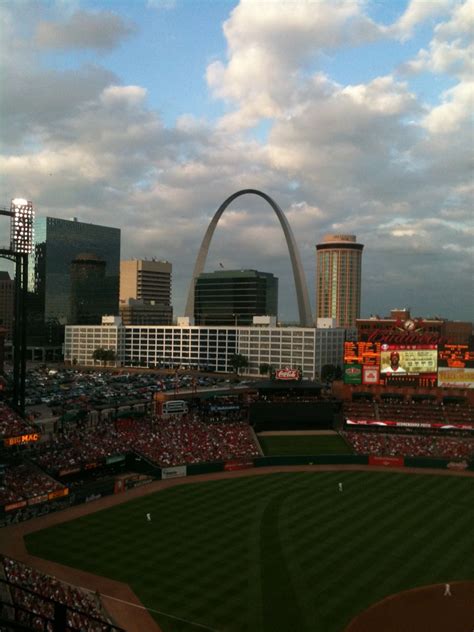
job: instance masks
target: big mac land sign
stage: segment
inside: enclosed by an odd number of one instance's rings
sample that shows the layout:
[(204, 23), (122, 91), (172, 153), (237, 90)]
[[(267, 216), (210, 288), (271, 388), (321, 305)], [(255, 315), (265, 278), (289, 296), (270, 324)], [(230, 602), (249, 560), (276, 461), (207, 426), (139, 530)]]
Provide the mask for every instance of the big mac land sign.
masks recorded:
[(4, 439), (4, 446), (9, 447), (17, 445), (23, 445), (29, 443), (37, 442), (41, 437), (41, 433), (30, 433)]
[(288, 368), (288, 367), (283, 369), (279, 369), (275, 371), (275, 380), (295, 381), (300, 379), (300, 372), (298, 369)]

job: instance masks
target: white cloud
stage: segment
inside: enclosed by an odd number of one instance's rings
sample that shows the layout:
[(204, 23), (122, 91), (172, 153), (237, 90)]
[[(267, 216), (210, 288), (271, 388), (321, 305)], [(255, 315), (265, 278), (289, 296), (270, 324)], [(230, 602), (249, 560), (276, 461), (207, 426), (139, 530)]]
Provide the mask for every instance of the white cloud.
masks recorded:
[(463, 128), (473, 141), (472, 115), (474, 108), (474, 81), (465, 81), (442, 93), (442, 99), (443, 101), (441, 105), (434, 107), (424, 119), (423, 124), (432, 134), (449, 134), (453, 132), (458, 132)]
[(362, 11), (362, 3), (352, 0), (322, 0), (318, 2), (305, 1), (286, 3), (243, 0), (234, 10), (223, 26), (228, 45), (228, 62), (214, 61), (208, 66), (206, 76), (215, 97), (227, 100), (238, 106), (238, 110), (227, 116), (221, 124), (232, 130), (254, 125), (259, 118), (284, 116), (298, 101), (303, 65), (324, 50), (371, 41), (382, 36), (385, 31), (369, 19)]
[(399, 35), (402, 39), (406, 39), (411, 36), (415, 27), (429, 19), (446, 13), (453, 5), (455, 0), (410, 0), (409, 4), (404, 12), (395, 24), (390, 29), (394, 34)]
[(119, 105), (124, 105), (134, 107), (141, 104), (146, 97), (148, 91), (144, 88), (139, 86), (121, 86), (113, 85), (105, 88), (100, 96), (100, 99), (103, 104), (108, 107)]

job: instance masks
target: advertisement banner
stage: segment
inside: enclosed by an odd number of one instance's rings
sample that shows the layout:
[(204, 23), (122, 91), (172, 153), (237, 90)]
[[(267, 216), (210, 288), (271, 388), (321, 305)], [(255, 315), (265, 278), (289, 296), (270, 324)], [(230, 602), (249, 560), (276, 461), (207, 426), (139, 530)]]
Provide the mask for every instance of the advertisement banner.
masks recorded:
[(12, 503), (11, 503), (4, 506), (4, 510), (7, 511), (12, 511), (26, 506), (26, 501), (20, 501)]
[(363, 372), (362, 383), (366, 385), (375, 384), (379, 384), (379, 368), (371, 366), (363, 366)]
[(64, 476), (80, 472), (82, 468), (78, 467), (73, 467), (75, 468), (70, 468), (64, 469), (59, 471), (58, 475), (60, 476)]
[(21, 445), (25, 444), (39, 441), (41, 437), (41, 433), (30, 433), (28, 434), (24, 434), (19, 436), (11, 437), (4, 439), (4, 446), (9, 447), (17, 445)]
[(275, 371), (275, 380), (300, 380), (300, 373), (298, 369), (288, 368), (283, 369), (279, 369)]
[(100, 467), (101, 464), (96, 462), (92, 462), (84, 465), (84, 469), (87, 470), (96, 469), (96, 468)]
[(48, 493), (48, 499), (49, 501), (67, 496), (69, 494), (69, 490), (68, 488), (64, 488), (59, 490), (58, 490)]
[(125, 456), (123, 455), (113, 455), (115, 456), (106, 457), (106, 463), (107, 465), (111, 464), (125, 461)]
[(346, 424), (349, 426), (370, 426), (384, 428), (426, 428), (440, 430), (466, 430), (474, 432), (474, 425), (466, 423), (428, 422), (407, 422), (384, 420), (385, 421), (367, 420), (354, 420), (346, 419)]
[(358, 364), (344, 364), (344, 372), (343, 379), (345, 384), (361, 384), (362, 380), (362, 365)]
[(183, 477), (187, 476), (187, 466), (183, 465), (185, 466), (180, 466), (164, 468), (163, 467), (161, 471), (162, 479), (169, 479)]
[(30, 499), (29, 499), (27, 504), (30, 506), (30, 505), (34, 505), (42, 503), (48, 501), (48, 494), (43, 494)]
[(474, 368), (439, 368), (438, 373), (438, 387), (451, 388), (463, 388), (474, 389)]
[(254, 467), (253, 461), (249, 460), (245, 460), (247, 461), (230, 461), (224, 464), (224, 471), (234, 471), (252, 468)]
[(470, 464), (466, 461), (453, 461), (448, 463), (446, 467), (451, 470), (460, 471), (467, 470)]
[(402, 467), (404, 466), (404, 457), (380, 456), (369, 456), (368, 464), (374, 466)]

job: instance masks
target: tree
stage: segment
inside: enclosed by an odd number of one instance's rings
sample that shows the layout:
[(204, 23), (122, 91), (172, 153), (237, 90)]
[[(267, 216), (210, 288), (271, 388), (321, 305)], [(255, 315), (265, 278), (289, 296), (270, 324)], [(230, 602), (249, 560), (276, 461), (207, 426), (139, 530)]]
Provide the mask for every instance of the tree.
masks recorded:
[(267, 363), (261, 363), (259, 367), (259, 374), (262, 375), (268, 375), (271, 373), (272, 369), (272, 365), (271, 365)]
[(334, 380), (336, 372), (336, 368), (335, 366), (331, 364), (327, 364), (322, 367), (321, 372), (321, 381), (324, 382), (330, 382)]
[(111, 349), (106, 349), (101, 347), (96, 349), (95, 349), (92, 355), (93, 359), (102, 362), (104, 367), (105, 367), (107, 363), (115, 361), (116, 357), (115, 352)]
[(238, 374), (240, 369), (243, 368), (247, 367), (249, 363), (247, 357), (241, 354), (234, 354), (229, 358), (229, 363), (237, 374)]

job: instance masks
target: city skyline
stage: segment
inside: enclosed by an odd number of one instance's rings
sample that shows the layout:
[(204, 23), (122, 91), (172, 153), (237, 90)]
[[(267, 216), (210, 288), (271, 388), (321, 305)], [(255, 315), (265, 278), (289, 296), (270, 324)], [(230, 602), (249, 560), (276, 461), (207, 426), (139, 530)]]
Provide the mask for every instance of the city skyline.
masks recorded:
[[(361, 315), (388, 314), (391, 308), (410, 307), (414, 315), (439, 315), (450, 319), (472, 320), (472, 233), (472, 125), (470, 118), (472, 44), (469, 37), (474, 11), (473, 2), (294, 2), (196, 2), (149, 0), (145, 2), (24, 2), (0, 7), (3, 28), (1, 70), (4, 86), (0, 107), (2, 119), (2, 205), (19, 195), (32, 201), (38, 216), (49, 216), (121, 228), (123, 238), (122, 259), (154, 257), (172, 262), (174, 315), (183, 315), (193, 264), (207, 226), (220, 204), (237, 189), (256, 188), (271, 196), (286, 214), (298, 245), (309, 288), (315, 287), (314, 247), (328, 233), (355, 234), (364, 247)], [(206, 270), (252, 268), (269, 271), (280, 279), (280, 317), (286, 321), (296, 321), (298, 312), (289, 257), (277, 219), (264, 202), (247, 195), (231, 204), (216, 230)], [(310, 291), (313, 315), (315, 294)]]

